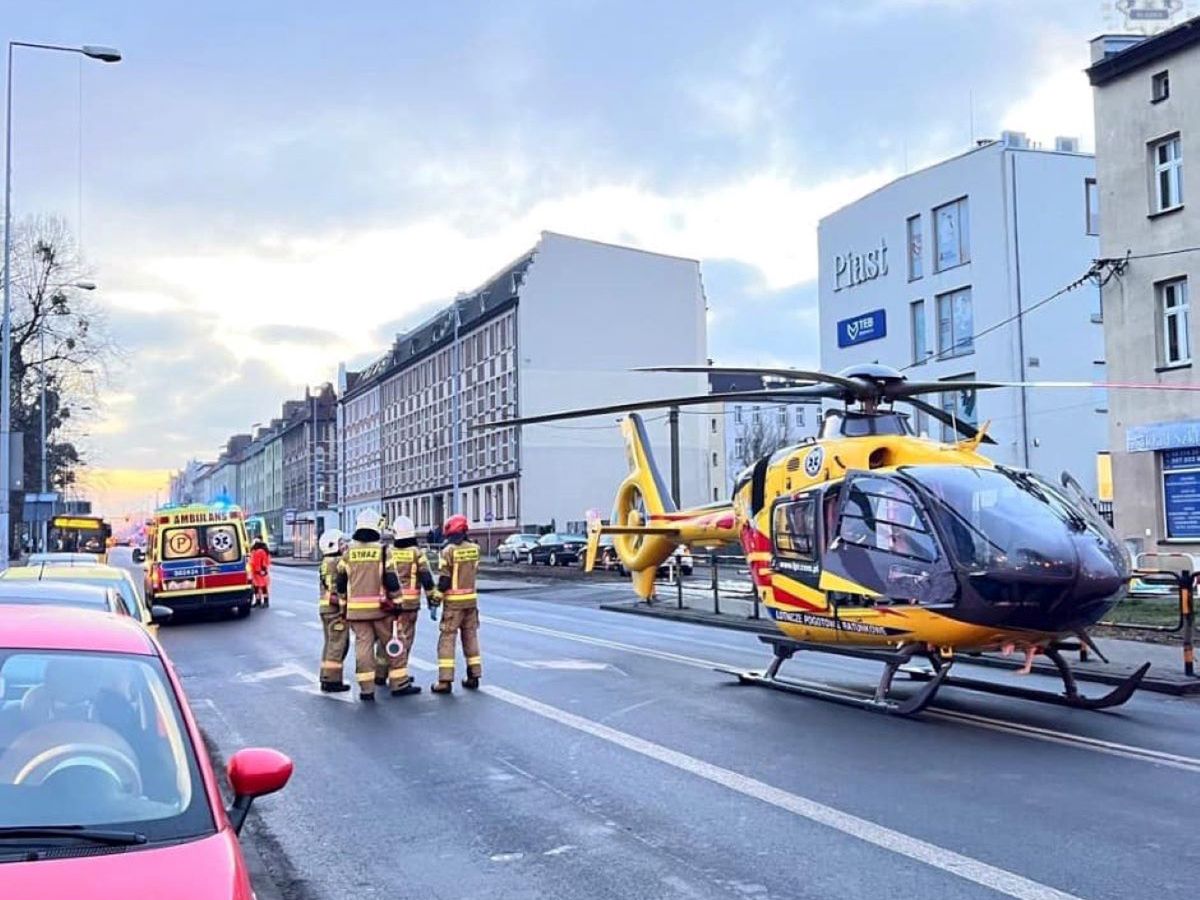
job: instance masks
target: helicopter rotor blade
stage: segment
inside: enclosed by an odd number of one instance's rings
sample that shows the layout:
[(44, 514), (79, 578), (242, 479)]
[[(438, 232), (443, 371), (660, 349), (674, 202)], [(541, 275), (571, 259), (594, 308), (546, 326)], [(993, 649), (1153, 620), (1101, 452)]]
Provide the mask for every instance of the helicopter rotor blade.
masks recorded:
[(664, 372), (704, 374), (755, 375), (792, 381), (833, 385), (856, 394), (868, 394), (872, 392), (869, 386), (862, 382), (836, 375), (817, 371), (792, 369), (780, 367), (753, 367), (719, 366), (682, 365), (680, 366), (663, 366), (637, 367), (632, 371), (645, 372)]
[(885, 385), (882, 393), (886, 399), (897, 400), (919, 395), (940, 393), (950, 390), (986, 390), (1014, 386), (1013, 382), (956, 381), (907, 382)]
[[(810, 402), (827, 396), (828, 386), (814, 385), (809, 388), (788, 389), (782, 388), (769, 390), (720, 392), (679, 397), (629, 401), (622, 403), (595, 407), (574, 409), (479, 424), (470, 427), (475, 431), (486, 431), (521, 425), (527, 425), (660, 408), (701, 405), (731, 401), (742, 401), (753, 400), (779, 403)], [(810, 392), (811, 387), (820, 388), (822, 392)]]
[[(896, 401), (908, 404), (921, 411), (945, 425), (954, 429), (963, 437), (969, 440), (975, 438), (979, 433), (977, 428), (966, 422), (949, 414), (938, 407), (913, 397), (900, 397)], [(982, 439), (982, 443), (993, 445), (997, 443), (990, 435), (985, 434)]]

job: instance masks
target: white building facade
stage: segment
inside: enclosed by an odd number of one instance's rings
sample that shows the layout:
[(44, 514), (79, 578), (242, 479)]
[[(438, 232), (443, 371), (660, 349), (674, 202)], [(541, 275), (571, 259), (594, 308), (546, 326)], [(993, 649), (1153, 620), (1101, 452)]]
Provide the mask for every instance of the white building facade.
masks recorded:
[[(1105, 35), (1092, 41), (1092, 65), (1088, 72), (1094, 91), (1101, 217), (1101, 254), (1126, 262), (1104, 288), (1104, 322), (1111, 381), (1177, 387), (1200, 387), (1194, 360), (1200, 332), (1189, 310), (1200, 277), (1200, 182), (1194, 171), (1200, 139), (1200, 17), (1152, 37)], [(1109, 420), (1115, 528), (1135, 552), (1200, 554), (1200, 396), (1192, 391), (1112, 390)]]
[[(419, 531), (435, 531), (452, 511), (465, 514), (482, 541), (493, 546), (503, 535), (527, 528), (581, 529), (591, 509), (606, 517), (628, 466), (615, 415), (515, 429), (480, 429), (503, 419), (637, 399), (707, 393), (705, 375), (632, 372), (636, 366), (706, 363), (706, 305), (697, 261), (544, 232), (538, 244), (475, 290), (395, 340), (387, 370), (379, 373), (379, 435), (382, 505), (390, 520), (401, 514), (412, 517)], [(681, 501), (689, 505), (712, 500), (707, 416), (685, 415), (679, 419)], [(666, 410), (645, 414), (656, 459), (669, 482), (670, 452)], [(461, 426), (457, 454), (459, 494), (453, 495), (455, 402)]]
[(381, 401), (380, 376), (391, 364), (391, 351), (361, 372), (347, 372), (344, 366), (339, 369), (339, 394), (337, 432), (339, 458), (342, 462), (339, 471), (339, 495), (342, 499), (339, 509), (340, 529), (348, 534), (353, 532), (356, 519), (361, 512), (372, 510), (382, 513)]
[[(1077, 150), (1073, 139), (1059, 138), (1054, 151), (1031, 147), (1020, 133), (1006, 132), (1001, 141), (982, 142), (973, 150), (898, 179), (823, 219), (819, 226), (819, 302), (822, 369), (833, 372), (854, 364), (877, 362), (903, 370), (909, 380), (1106, 381), (1103, 330), (1098, 288), (1090, 282), (1050, 302), (1040, 302), (1084, 274), (1098, 255), (1098, 213), (1094, 158)], [(1100, 391), (1067, 388), (1008, 388), (977, 392), (949, 391), (924, 398), (963, 421), (978, 425), (990, 420), (989, 433), (998, 443), (985, 451), (999, 462), (1035, 470), (1055, 479), (1066, 469), (1095, 497), (1097, 490), (1097, 457), (1107, 449), (1106, 396)], [(954, 439), (950, 428), (921, 415), (912, 420), (916, 430), (944, 440)]]

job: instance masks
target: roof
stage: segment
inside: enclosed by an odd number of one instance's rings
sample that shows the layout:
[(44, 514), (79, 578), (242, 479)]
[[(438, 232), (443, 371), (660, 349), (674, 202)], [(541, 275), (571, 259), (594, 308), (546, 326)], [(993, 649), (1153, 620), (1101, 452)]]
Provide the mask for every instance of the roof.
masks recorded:
[(150, 636), (135, 619), (105, 612), (50, 606), (22, 606), (4, 605), (0, 599), (0, 619), (4, 621), (3, 635), (0, 639), (0, 648), (11, 649), (89, 651), (146, 655), (158, 655)]
[(43, 579), (47, 580), (74, 579), (102, 579), (117, 582), (124, 580), (123, 570), (105, 564), (95, 564), (91, 565), (46, 563), (28, 566), (13, 566), (4, 571), (2, 579)]
[(1102, 85), (1123, 75), (1176, 53), (1200, 42), (1200, 17), (1194, 17), (1099, 61), (1086, 70), (1092, 86)]

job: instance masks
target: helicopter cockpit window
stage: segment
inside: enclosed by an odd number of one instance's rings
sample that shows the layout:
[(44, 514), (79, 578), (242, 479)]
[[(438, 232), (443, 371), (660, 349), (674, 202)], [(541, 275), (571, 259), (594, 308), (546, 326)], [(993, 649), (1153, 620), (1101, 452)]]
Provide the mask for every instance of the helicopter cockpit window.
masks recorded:
[(782, 558), (812, 561), (815, 557), (816, 533), (816, 497), (806, 496), (798, 499), (777, 504), (774, 511), (773, 532), (776, 554)]
[(904, 486), (888, 479), (864, 477), (855, 479), (849, 484), (839, 525), (838, 536), (847, 543), (890, 554), (927, 562), (937, 560), (937, 545), (913, 497)]

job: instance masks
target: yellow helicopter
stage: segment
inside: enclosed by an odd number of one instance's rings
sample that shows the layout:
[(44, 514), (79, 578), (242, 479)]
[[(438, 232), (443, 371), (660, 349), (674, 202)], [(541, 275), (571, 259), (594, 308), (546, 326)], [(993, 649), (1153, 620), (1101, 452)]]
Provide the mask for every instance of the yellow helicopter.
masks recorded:
[[(586, 565), (591, 570), (601, 534), (613, 535), (613, 544), (640, 598), (652, 598), (656, 571), (681, 543), (698, 549), (740, 544), (757, 594), (781, 634), (759, 638), (773, 649), (773, 660), (764, 672), (727, 670), (741, 681), (899, 715), (917, 714), (947, 685), (1085, 709), (1104, 709), (1126, 703), (1144, 677), (1148, 663), (1102, 697), (1082, 696), (1063, 652), (1085, 645), (1104, 658), (1085, 631), (1122, 599), (1132, 573), (1128, 551), (1068, 476), (1060, 487), (1031, 472), (996, 464), (978, 451), (982, 443), (996, 443), (985, 433), (920, 399), (923, 394), (1017, 386), (1006, 382), (911, 382), (894, 368), (868, 363), (833, 374), (789, 369), (688, 366), (652, 367), (641, 371), (762, 375), (765, 389), (634, 402), (506, 420), (489, 427), (506, 427), (619, 412), (630, 470), (616, 494), (612, 523), (591, 525)], [(826, 411), (819, 436), (761, 458), (738, 476), (731, 501), (677, 510), (655, 464), (643, 422), (635, 410), (711, 403), (724, 400), (791, 402), (842, 401), (842, 408)], [(961, 657), (999, 649), (1025, 651), (1027, 672), (1036, 652), (1054, 662), (1065, 688), (1061, 694), (949, 674)], [(800, 651), (829, 653), (881, 662), (885, 669), (871, 696), (780, 676), (781, 664)], [(962, 439), (949, 445), (913, 435), (897, 403), (908, 404), (955, 429)], [(924, 683), (908, 697), (892, 696), (892, 681), (899, 670)]]

